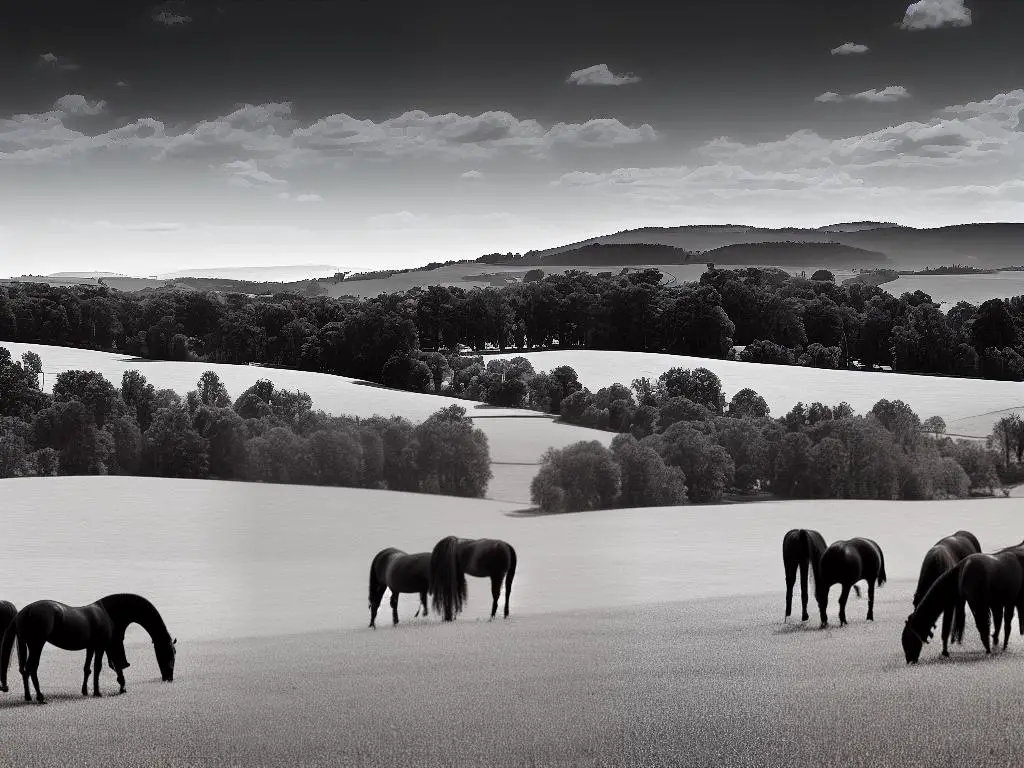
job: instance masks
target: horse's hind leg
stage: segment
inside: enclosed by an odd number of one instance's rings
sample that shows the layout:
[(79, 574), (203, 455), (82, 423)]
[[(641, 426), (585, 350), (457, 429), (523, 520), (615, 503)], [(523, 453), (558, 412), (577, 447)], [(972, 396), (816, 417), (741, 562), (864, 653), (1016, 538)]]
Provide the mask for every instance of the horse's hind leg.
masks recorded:
[[(798, 565), (794, 562), (785, 562), (785, 569), (786, 591), (786, 599), (785, 618), (788, 619), (792, 611), (792, 598), (796, 577)], [(804, 587), (805, 591), (806, 594), (806, 587)]]
[(26, 659), (24, 676), (25, 678), (26, 700), (31, 701), (28, 688), (28, 680), (30, 677), (36, 693), (36, 701), (41, 704), (46, 704), (46, 697), (41, 693), (37, 673), (42, 650), (45, 643), (40, 643), (37, 645), (28, 647), (28, 654)]
[(397, 625), (399, 622), (398, 612), (399, 594), (401, 594), (392, 590), (390, 601), (393, 617), (393, 625)]
[(420, 604), (414, 617), (419, 617), (421, 611), (424, 617), (428, 616), (428, 591), (423, 591), (419, 593), (420, 599)]
[(993, 646), (995, 650), (999, 650), (999, 638), (1003, 620), (1003, 609), (996, 605), (992, 610), (993, 629), (992, 640)]
[(873, 613), (875, 589), (875, 579), (868, 579), (868, 603), (867, 620), (873, 621)]
[(1004, 609), (1004, 629), (1003, 650), (1005, 650), (1008, 644), (1008, 639), (1011, 633), (1014, 610), (1014, 605), (1007, 605)]
[(801, 593), (802, 621), (806, 621), (810, 618), (807, 609), (808, 603), (808, 579), (809, 561), (801, 561), (799, 568), (800, 576)]
[(496, 615), (498, 607), (499, 599), (501, 592), (502, 581), (504, 574), (500, 574), (491, 577), (492, 585), (492, 608), (490, 620), (494, 619)]
[[(846, 611), (846, 607), (849, 595), (852, 586), (844, 583), (839, 599), (839, 612), (840, 626), (847, 625)], [(869, 616), (870, 614), (870, 607), (869, 609)]]
[(88, 696), (88, 681), (91, 670), (90, 666), (93, 655), (93, 649), (89, 648), (86, 651), (86, 658), (84, 668), (84, 678), (82, 686), (82, 696)]
[(93, 697), (99, 697), (102, 695), (99, 687), (99, 680), (102, 669), (102, 660), (105, 652), (105, 648), (98, 648), (95, 653), (96, 661), (94, 670), (93, 687)]

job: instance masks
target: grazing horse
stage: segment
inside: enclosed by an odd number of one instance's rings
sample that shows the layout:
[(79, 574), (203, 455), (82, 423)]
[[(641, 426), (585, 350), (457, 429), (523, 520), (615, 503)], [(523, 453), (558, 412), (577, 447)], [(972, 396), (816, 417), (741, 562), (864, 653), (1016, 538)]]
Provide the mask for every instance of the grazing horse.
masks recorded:
[(87, 695), (91, 661), (95, 658), (93, 673), (93, 696), (100, 697), (99, 681), (104, 653), (117, 676), (121, 694), (127, 690), (122, 670), (130, 666), (124, 651), (124, 638), (127, 627), (137, 622), (151, 637), (163, 681), (172, 682), (176, 651), (176, 639), (172, 639), (160, 614), (148, 600), (135, 594), (112, 594), (86, 606), (74, 607), (52, 600), (37, 601), (22, 608), (8, 627), (0, 645), (0, 691), (8, 692), (7, 675), (13, 645), (17, 642), (20, 672), (23, 678), (26, 702), (32, 700), (29, 688), (30, 677), (36, 692), (36, 700), (42, 705), (46, 700), (40, 689), (37, 673), (43, 647), (48, 642), (64, 651), (86, 650), (82, 695)]
[[(978, 538), (968, 531), (961, 530), (940, 540), (928, 550), (923, 560), (917, 585), (913, 598), (913, 605), (916, 609), (925, 595), (938, 578), (968, 555), (982, 552)], [(961, 597), (950, 609), (943, 612), (942, 635), (943, 648), (942, 655), (949, 657), (948, 646), (951, 635), (954, 643), (962, 644), (965, 626), (966, 600)]]
[(828, 547), (822, 556), (819, 568), (820, 580), (816, 585), (816, 595), (820, 613), (822, 629), (827, 626), (827, 604), (829, 588), (835, 584), (840, 584), (842, 589), (839, 599), (839, 610), (840, 626), (847, 624), (845, 609), (851, 587), (862, 579), (868, 583), (868, 601), (867, 620), (873, 621), (874, 590), (876, 585), (883, 586), (886, 580), (886, 576), (883, 552), (877, 543), (870, 539), (857, 537), (847, 540), (836, 541)]
[(515, 549), (506, 541), (494, 539), (463, 539), (449, 535), (438, 542), (431, 553), (430, 568), (430, 581), (434, 609), (441, 614), (445, 622), (453, 621), (462, 608), (467, 596), (466, 574), (476, 577), (491, 577), (493, 603), (490, 620), (496, 616), (503, 578), (505, 582), (504, 618), (508, 618), (510, 593), (517, 566), (517, 555)]
[[(810, 529), (792, 529), (785, 534), (783, 540), (783, 559), (786, 583), (786, 602), (785, 621), (791, 616), (793, 592), (798, 569), (800, 574), (802, 617), (801, 621), (807, 621), (810, 617), (807, 609), (809, 596), (808, 587), (808, 567), (809, 565), (815, 586), (820, 578), (820, 560), (827, 547), (824, 538), (818, 531)], [(862, 596), (859, 587), (855, 585), (854, 589), (858, 597)]]
[(386, 548), (378, 553), (371, 562), (369, 577), (369, 590), (370, 628), (375, 629), (375, 619), (384, 594), (387, 589), (391, 590), (390, 604), (392, 609), (394, 626), (399, 623), (398, 612), (399, 593), (419, 593), (420, 604), (415, 615), (418, 617), (421, 609), (424, 616), (428, 615), (427, 604), (430, 576), (430, 553), (408, 554), (395, 548)]
[(902, 636), (902, 643), (907, 663), (917, 663), (922, 647), (933, 635), (932, 629), (940, 614), (951, 609), (960, 599), (965, 599), (970, 607), (987, 654), (992, 653), (989, 634), (990, 617), (994, 626), (992, 640), (998, 649), (998, 638), (1001, 624), (1005, 623), (1004, 650), (1011, 628), (1014, 608), (1019, 605), (1024, 578), (1024, 567), (1019, 554), (1009, 551), (1003, 551), (993, 555), (978, 553), (968, 555), (938, 578), (922, 599), (914, 612), (907, 618)]

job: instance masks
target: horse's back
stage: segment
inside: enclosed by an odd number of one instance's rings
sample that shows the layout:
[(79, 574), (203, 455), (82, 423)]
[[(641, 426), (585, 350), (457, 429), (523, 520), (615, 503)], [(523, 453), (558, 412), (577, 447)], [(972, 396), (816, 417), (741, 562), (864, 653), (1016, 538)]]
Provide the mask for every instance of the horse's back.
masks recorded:
[(464, 569), (467, 574), (480, 577), (490, 576), (500, 570), (507, 569), (511, 563), (511, 545), (501, 539), (476, 539), (462, 542)]
[(423, 553), (407, 554), (403, 552), (391, 559), (387, 567), (386, 582), (393, 591), (406, 592), (419, 592), (426, 591), (429, 586), (431, 553)]
[(84, 606), (72, 606), (53, 600), (40, 600), (25, 606), (16, 616), (18, 634), (27, 641), (31, 638), (42, 639), (64, 650), (83, 650), (90, 641), (111, 634), (112, 626), (108, 615), (99, 603), (94, 603)]

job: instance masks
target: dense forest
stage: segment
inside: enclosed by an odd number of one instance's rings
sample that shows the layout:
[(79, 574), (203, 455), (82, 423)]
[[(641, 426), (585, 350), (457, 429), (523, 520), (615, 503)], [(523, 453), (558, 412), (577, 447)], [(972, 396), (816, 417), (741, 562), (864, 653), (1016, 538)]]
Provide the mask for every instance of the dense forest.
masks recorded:
[(138, 370), (125, 371), (119, 388), (95, 371), (75, 370), (60, 373), (50, 395), (40, 389), (41, 358), (30, 351), (15, 362), (7, 349), (0, 346), (0, 477), (110, 474), (254, 481), (383, 489), (474, 497), (483, 496), (491, 476), (488, 443), (483, 431), (474, 428), (459, 405), (442, 409), (417, 426), (400, 417), (350, 418), (313, 410), (309, 394), (278, 389), (268, 380), (260, 380), (233, 401), (214, 371), (201, 374), (194, 389), (183, 396), (169, 389), (156, 390)]
[(428, 287), (366, 299), (340, 299), (284, 293), (264, 297), (173, 289), (130, 294), (92, 286), (53, 287), (29, 283), (0, 287), (0, 339), (115, 351), (149, 358), (274, 365), (358, 377), (401, 388), (433, 391), (451, 375), (451, 354), (460, 349), (532, 349), (548, 347), (657, 352), (712, 358), (730, 357), (734, 346), (746, 347), (738, 356), (744, 361), (837, 368), (891, 366), (894, 371), (1017, 380), (1024, 380), (1024, 297), (988, 300), (978, 307), (962, 301), (945, 313), (922, 291), (895, 297), (876, 287), (791, 276), (779, 269), (751, 269), (706, 271), (697, 283), (665, 285), (659, 270), (647, 269), (617, 275), (570, 271), (502, 288)]

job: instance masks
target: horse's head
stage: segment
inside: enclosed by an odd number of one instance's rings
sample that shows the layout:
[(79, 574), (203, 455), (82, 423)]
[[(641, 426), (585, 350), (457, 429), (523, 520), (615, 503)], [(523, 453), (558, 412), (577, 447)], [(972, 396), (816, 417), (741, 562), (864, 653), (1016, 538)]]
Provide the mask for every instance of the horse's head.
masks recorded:
[(154, 646), (157, 660), (161, 672), (162, 680), (166, 682), (173, 681), (174, 670), (176, 651), (176, 639), (171, 639), (169, 635), (165, 641), (158, 642), (154, 642)]
[(907, 664), (917, 664), (923, 645), (927, 640), (920, 635), (914, 628), (911, 622), (912, 615), (907, 618), (902, 635), (902, 644)]

